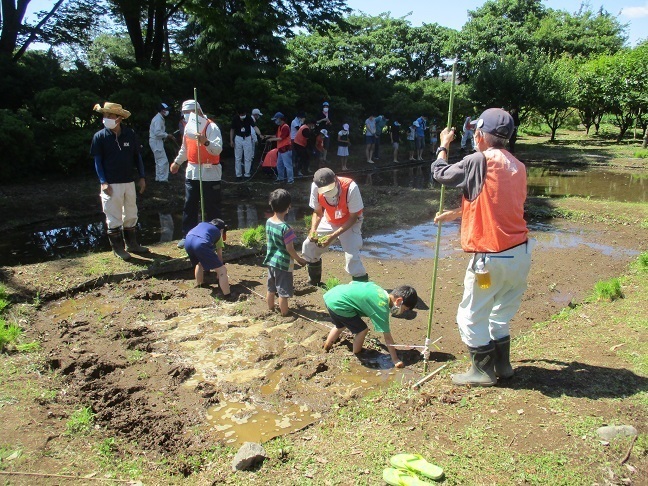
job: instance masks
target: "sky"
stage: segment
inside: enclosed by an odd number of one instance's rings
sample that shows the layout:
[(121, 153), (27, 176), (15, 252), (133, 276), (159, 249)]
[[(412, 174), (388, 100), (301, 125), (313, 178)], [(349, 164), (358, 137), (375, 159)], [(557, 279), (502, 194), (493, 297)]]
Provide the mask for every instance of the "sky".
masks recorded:
[[(423, 23), (429, 24), (437, 23), (443, 26), (459, 30), (468, 19), (468, 11), (478, 9), (486, 0), (463, 0), (454, 4), (450, 2), (435, 0), (347, 0), (347, 4), (350, 8), (371, 15), (377, 15), (384, 12), (391, 12), (391, 17), (398, 18), (405, 16), (413, 26), (419, 26)], [(623, 24), (629, 24), (627, 31), (629, 46), (635, 46), (639, 40), (648, 38), (648, 0), (590, 0), (588, 3), (592, 11), (597, 12), (601, 6)], [(578, 11), (583, 0), (544, 0), (545, 7), (574, 13)]]
[[(384, 12), (390, 12), (392, 17), (397, 18), (406, 16), (413, 26), (419, 26), (423, 23), (437, 23), (444, 26), (459, 30), (468, 19), (468, 10), (474, 10), (483, 4), (485, 0), (465, 0), (456, 3), (461, 6), (454, 7), (438, 0), (347, 0), (347, 4), (350, 8), (371, 15), (377, 15)], [(629, 46), (635, 46), (639, 40), (648, 38), (648, 0), (545, 0), (544, 5), (548, 8), (565, 10), (571, 13), (577, 12), (584, 1), (596, 12), (601, 6), (612, 15), (617, 17), (621, 24), (628, 24), (628, 42)], [(28, 9), (28, 14), (49, 8), (54, 4), (54, 0), (31, 0)]]

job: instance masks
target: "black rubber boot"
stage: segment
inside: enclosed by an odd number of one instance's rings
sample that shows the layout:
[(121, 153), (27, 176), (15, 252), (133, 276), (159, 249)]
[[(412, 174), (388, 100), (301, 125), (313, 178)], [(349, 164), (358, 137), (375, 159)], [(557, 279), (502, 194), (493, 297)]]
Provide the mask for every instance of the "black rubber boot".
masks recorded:
[(126, 261), (130, 259), (131, 255), (125, 250), (124, 245), (124, 241), (122, 237), (122, 233), (121, 228), (117, 228), (108, 231), (107, 235), (111, 245), (114, 254), (121, 259)]
[(369, 280), (368, 274), (365, 274), (361, 276), (353, 276), (352, 279), (354, 281), (364, 282), (368, 282)]
[(496, 384), (497, 380), (494, 369), (495, 363), (495, 346), (492, 342), (487, 345), (475, 348), (468, 347), (471, 360), (471, 368), (465, 373), (452, 375), (452, 380), (453, 384), (460, 385), (485, 386), (492, 386)]
[(505, 336), (505, 337), (492, 341), (494, 344), (496, 353), (495, 366), (495, 373), (498, 378), (507, 379), (513, 377), (514, 373), (513, 369), (510, 363), (510, 336)]
[(315, 286), (321, 286), (322, 268), (322, 261), (321, 259), (315, 262), (308, 263), (307, 267), (309, 278), (309, 284)]
[(137, 227), (132, 227), (130, 228), (124, 228), (123, 233), (124, 239), (126, 243), (126, 247), (127, 251), (140, 254), (148, 253), (149, 249), (140, 245), (137, 241)]

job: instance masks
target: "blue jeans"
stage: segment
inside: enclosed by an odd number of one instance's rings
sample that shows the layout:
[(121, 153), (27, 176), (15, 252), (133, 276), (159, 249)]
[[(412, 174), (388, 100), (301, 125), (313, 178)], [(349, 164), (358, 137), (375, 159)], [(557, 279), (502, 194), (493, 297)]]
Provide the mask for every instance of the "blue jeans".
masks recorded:
[(277, 178), (278, 181), (283, 181), (287, 179), (287, 182), (291, 183), (294, 182), (293, 168), (292, 157), (292, 149), (282, 153), (278, 153), (277, 166), (278, 177)]

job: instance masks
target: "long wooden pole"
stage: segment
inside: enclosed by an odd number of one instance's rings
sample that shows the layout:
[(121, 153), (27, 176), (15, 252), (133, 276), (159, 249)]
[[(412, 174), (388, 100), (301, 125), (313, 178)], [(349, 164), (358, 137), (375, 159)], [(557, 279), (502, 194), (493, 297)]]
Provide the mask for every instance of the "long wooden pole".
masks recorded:
[(196, 133), (197, 155), (197, 161), (199, 169), (199, 189), (200, 197), (201, 217), (201, 221), (205, 222), (205, 209), (203, 192), (202, 171), (202, 166), (200, 158), (200, 143), (197, 136), (201, 133), (199, 124), (198, 113), (198, 109), (197, 90), (194, 86), (195, 117), (196, 119)]
[[(439, 257), (442, 225), (439, 220), (437, 230), (437, 235), (435, 249), (434, 266), (432, 278), (432, 285), (429, 309), (429, 315), (426, 339), (425, 343), (427, 348), (429, 342), (432, 328), (437, 278)], [(447, 123), (447, 128), (452, 129), (453, 109), (456, 74), (456, 59), (453, 64), (452, 73), (452, 81), (450, 89), (450, 96)], [(443, 212), (445, 186), (441, 185), (439, 209), (439, 214)], [(424, 357), (424, 372), (428, 372), (428, 360), (429, 350)], [(450, 153), (446, 153), (447, 158)]]

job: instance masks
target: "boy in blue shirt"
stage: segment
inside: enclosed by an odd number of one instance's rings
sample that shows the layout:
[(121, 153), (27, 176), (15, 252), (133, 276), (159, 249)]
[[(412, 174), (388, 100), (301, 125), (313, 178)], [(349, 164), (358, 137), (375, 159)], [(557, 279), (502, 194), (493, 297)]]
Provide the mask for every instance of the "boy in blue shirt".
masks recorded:
[(348, 284), (336, 286), (324, 294), (324, 302), (335, 327), (331, 330), (324, 345), (324, 350), (328, 351), (340, 336), (345, 327), (354, 335), (353, 344), (353, 353), (357, 355), (362, 351), (362, 347), (369, 330), (362, 317), (369, 317), (374, 327), (375, 331), (383, 333), (386, 345), (396, 368), (401, 368), (405, 365), (398, 359), (390, 329), (390, 315), (397, 316), (406, 311), (414, 308), (418, 300), (418, 295), (414, 288), (406, 285), (400, 286), (389, 293), (373, 282), (352, 281)]
[(273, 311), (275, 302), (275, 292), (279, 297), (279, 306), (282, 316), (289, 315), (288, 301), (293, 295), (293, 275), (294, 259), (302, 266), (307, 264), (306, 260), (299, 256), (294, 247), (295, 234), (291, 227), (285, 222), (285, 218), (291, 206), (291, 194), (284, 189), (277, 189), (270, 194), (269, 203), (274, 215), (266, 221), (267, 252), (263, 264), (268, 266), (267, 295), (267, 302), (269, 310)]
[(221, 219), (215, 219), (210, 222), (202, 222), (189, 231), (185, 240), (185, 249), (192, 263), (195, 267), (195, 275), (197, 287), (203, 284), (204, 278), (204, 272), (214, 270), (218, 278), (219, 286), (226, 301), (231, 299), (230, 287), (227, 272), (222, 257), (222, 251), (226, 237), (227, 225)]

